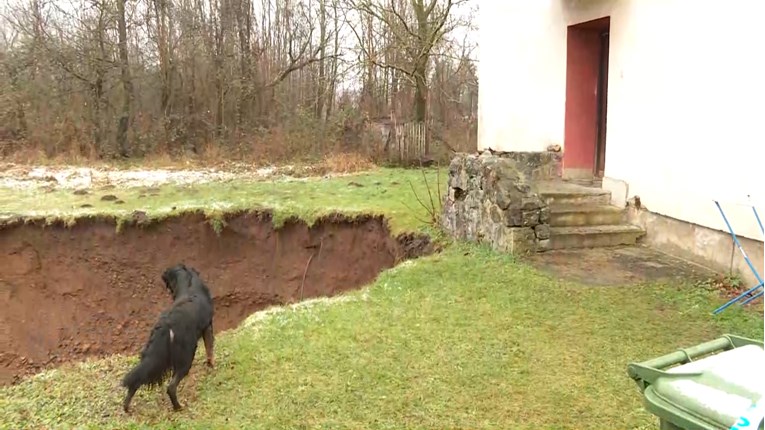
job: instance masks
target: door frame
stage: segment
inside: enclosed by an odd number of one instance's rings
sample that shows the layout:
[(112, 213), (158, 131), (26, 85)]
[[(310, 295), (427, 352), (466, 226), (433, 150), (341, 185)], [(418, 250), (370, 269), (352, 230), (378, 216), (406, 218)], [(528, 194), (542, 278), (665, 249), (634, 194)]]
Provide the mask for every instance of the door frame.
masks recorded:
[(609, 54), (610, 34), (610, 30), (608, 28), (600, 32), (600, 66), (598, 80), (598, 108), (597, 122), (598, 132), (596, 144), (594, 167), (593, 173), (595, 178), (602, 179), (604, 175), (606, 156), (607, 116), (608, 87)]
[(567, 26), (567, 40), (566, 79), (563, 172), (563, 178), (589, 180), (602, 177), (605, 171), (607, 132), (608, 60), (610, 36), (610, 17), (606, 16), (601, 18)]

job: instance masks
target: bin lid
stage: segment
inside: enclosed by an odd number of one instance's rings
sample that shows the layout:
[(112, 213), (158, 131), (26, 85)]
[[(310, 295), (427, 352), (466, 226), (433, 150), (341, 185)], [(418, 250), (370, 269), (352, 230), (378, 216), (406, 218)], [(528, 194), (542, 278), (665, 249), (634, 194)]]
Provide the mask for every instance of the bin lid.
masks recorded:
[[(699, 376), (660, 377), (651, 385), (656, 396), (678, 408), (707, 422), (715, 423), (722, 428), (729, 428), (756, 403), (761, 405), (765, 400), (765, 349), (756, 345), (746, 345), (669, 369), (666, 373), (702, 372)], [(752, 428), (756, 428), (757, 424), (753, 423)], [(757, 420), (762, 420), (761, 415)]]

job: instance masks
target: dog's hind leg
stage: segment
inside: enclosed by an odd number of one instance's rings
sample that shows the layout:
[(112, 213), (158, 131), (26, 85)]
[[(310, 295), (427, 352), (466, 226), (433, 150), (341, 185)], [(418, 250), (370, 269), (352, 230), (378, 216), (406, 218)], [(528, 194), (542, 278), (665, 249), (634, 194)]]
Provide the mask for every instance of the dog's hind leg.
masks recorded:
[(129, 388), (126, 396), (123, 402), (123, 409), (125, 413), (129, 413), (130, 412), (129, 408), (133, 397), (137, 390), (132, 388)]
[(177, 398), (177, 388), (181, 380), (187, 375), (189, 371), (191, 366), (180, 369), (176, 369), (170, 382), (167, 387), (167, 393), (170, 398), (172, 404), (175, 411), (182, 409), (182, 408)]
[(213, 327), (212, 322), (205, 330), (203, 334), (203, 338), (205, 347), (206, 355), (206, 362), (209, 367), (214, 367), (214, 340)]
[(167, 387), (167, 393), (172, 403), (174, 411), (178, 411), (182, 408), (177, 398), (177, 388), (182, 379), (187, 376), (192, 366), (196, 348), (196, 342), (183, 348), (184, 344), (176, 342), (171, 352), (171, 357), (173, 357), (173, 375), (170, 382)]

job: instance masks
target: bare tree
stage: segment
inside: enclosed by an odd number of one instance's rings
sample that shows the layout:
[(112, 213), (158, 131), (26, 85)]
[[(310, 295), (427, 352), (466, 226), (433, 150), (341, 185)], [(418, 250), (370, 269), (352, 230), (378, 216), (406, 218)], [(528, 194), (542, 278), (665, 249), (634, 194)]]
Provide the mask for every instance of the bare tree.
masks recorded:
[(472, 115), (472, 60), (459, 53), (462, 44), (449, 36), (461, 22), (452, 11), (465, 0), (196, 0), (29, 0), (8, 6), (0, 21), (0, 140), (14, 141), (3, 150), (44, 149), (48, 156), (68, 153), (106, 157), (189, 150), (200, 153), (209, 147), (224, 146), (226, 155), (271, 154), (296, 157), (313, 150), (328, 150), (334, 145), (363, 150), (360, 131), (365, 117), (391, 112), (423, 121), (433, 112), (442, 123), (457, 124), (454, 118)]
[[(405, 54), (405, 61), (397, 61), (398, 57), (389, 57), (387, 61), (381, 61), (373, 50), (369, 49), (367, 44), (360, 42), (369, 64), (401, 73), (413, 82), (415, 90), (414, 101), (414, 120), (425, 121), (427, 117), (428, 85), (428, 68), (435, 47), (456, 24), (450, 21), (450, 13), (457, 0), (430, 0), (426, 5), (425, 0), (410, 0), (408, 12), (395, 0), (390, 1), (386, 4), (370, 0), (350, 0), (353, 7), (358, 10), (370, 20), (373, 18), (384, 24), (384, 30), (390, 37), (390, 44), (399, 47)], [(363, 38), (356, 33), (362, 42)]]

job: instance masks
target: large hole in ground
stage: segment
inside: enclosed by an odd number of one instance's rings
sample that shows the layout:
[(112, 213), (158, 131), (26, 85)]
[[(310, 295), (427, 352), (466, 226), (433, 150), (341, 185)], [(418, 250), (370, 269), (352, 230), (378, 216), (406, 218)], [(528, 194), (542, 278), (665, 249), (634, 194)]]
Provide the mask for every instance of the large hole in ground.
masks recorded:
[(181, 261), (196, 268), (211, 289), (215, 304), (215, 326), (217, 331), (233, 328), (251, 313), (272, 305), (288, 303), (319, 296), (330, 296), (368, 284), (382, 271), (402, 260), (431, 252), (432, 247), (427, 237), (408, 234), (392, 237), (383, 217), (366, 216), (353, 218), (337, 216), (322, 219), (310, 227), (298, 220), (290, 220), (275, 230), (270, 215), (261, 213), (230, 215), (223, 230), (216, 232), (203, 214), (185, 214), (148, 225), (127, 225), (117, 232), (114, 219), (95, 218), (80, 220), (73, 226), (35, 222), (8, 224), (0, 227), (0, 307), (0, 384), (13, 383), (25, 375), (72, 360), (115, 353), (137, 354), (142, 347), (156, 318), (171, 302), (160, 277), (166, 267)]

